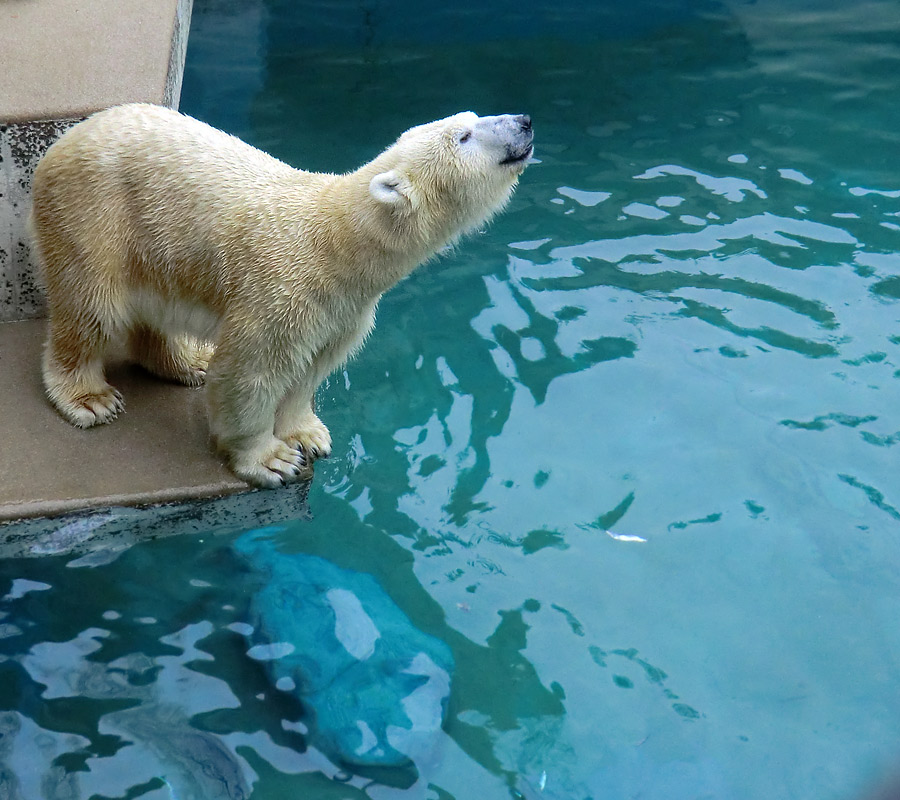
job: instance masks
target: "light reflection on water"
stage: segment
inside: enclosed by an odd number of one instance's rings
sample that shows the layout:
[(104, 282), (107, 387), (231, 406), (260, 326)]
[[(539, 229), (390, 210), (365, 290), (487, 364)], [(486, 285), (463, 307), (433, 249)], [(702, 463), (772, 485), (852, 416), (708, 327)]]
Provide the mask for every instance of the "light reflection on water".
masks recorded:
[[(374, 578), (415, 629), (447, 644), (455, 662), (443, 731), (413, 756), (415, 772), (357, 772), (316, 748), (309, 710), (285, 682), (276, 688), (251, 650), (253, 573), (234, 560), (230, 534), (179, 537), (131, 547), (112, 559), (75, 560), (47, 543), (43, 559), (0, 561), (0, 787), (11, 797), (227, 797), (418, 798), (850, 798), (894, 762), (900, 747), (896, 445), (900, 444), (900, 281), (896, 10), (887, 0), (838, 8), (825, 3), (639, 4), (645, 19), (603, 4), (596, 18), (623, 16), (604, 39), (485, 41), (422, 44), (389, 35), (389, 7), (361, 45), (328, 28), (329, 47), (296, 46), (297, 18), (280, 2), (197, 8), (183, 107), (304, 167), (345, 170), (373, 155), (408, 125), (470, 107), (483, 113), (524, 110), (534, 117), (538, 152), (507, 212), (486, 231), (412, 276), (382, 301), (377, 329), (363, 354), (324, 386), (319, 405), (337, 443), (334, 457), (319, 467), (310, 499), (315, 519), (284, 526), (277, 545)], [(451, 10), (441, 20), (484, 19), (480, 8)]]

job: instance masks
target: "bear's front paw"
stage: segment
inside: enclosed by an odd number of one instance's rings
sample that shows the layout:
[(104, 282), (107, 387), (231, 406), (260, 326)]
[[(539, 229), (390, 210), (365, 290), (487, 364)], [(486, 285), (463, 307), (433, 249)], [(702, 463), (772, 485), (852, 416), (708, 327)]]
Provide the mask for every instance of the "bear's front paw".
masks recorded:
[(234, 453), (231, 458), (233, 471), (236, 475), (254, 486), (262, 488), (275, 488), (310, 475), (311, 471), (304, 453), (300, 450), (287, 444), (273, 436), (266, 445)]
[(332, 443), (330, 434), (327, 428), (318, 417), (313, 417), (300, 426), (294, 429), (282, 438), (287, 445), (294, 448), (299, 448), (310, 460), (329, 457), (332, 449)]

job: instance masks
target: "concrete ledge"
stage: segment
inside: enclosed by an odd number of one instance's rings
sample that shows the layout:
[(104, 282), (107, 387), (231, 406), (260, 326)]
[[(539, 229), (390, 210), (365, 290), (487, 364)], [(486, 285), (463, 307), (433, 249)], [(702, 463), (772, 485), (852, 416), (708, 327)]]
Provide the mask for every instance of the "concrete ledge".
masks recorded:
[(31, 186), (33, 174), (39, 160), (50, 145), (79, 119), (59, 119), (29, 123), (0, 125), (0, 322), (44, 316), (46, 309), (45, 293), (39, 283), (37, 266), (32, 261), (26, 223), (31, 204)]
[(68, 555), (80, 556), (77, 562), (71, 562), (67, 566), (92, 566), (108, 563), (122, 551), (143, 539), (201, 533), (218, 536), (236, 531), (310, 518), (308, 503), (309, 481), (293, 484), (276, 492), (255, 491), (244, 494), (147, 508), (102, 507), (54, 519), (25, 519), (12, 522), (0, 522), (0, 558), (21, 558)]
[[(0, 442), (0, 520), (51, 517), (86, 508), (152, 505), (247, 491), (248, 486), (234, 477), (210, 450), (203, 391), (161, 382), (135, 367), (120, 365), (109, 369), (109, 378), (126, 397), (126, 413), (112, 425), (81, 432), (62, 420), (45, 399), (40, 379), (40, 359), (45, 323), (16, 321), (41, 317), (45, 312), (44, 294), (30, 252), (26, 227), (34, 168), (45, 151), (67, 128), (95, 111), (123, 102), (144, 101), (177, 108), (193, 0), (14, 0), (0, 3), (0, 280)], [(122, 510), (79, 518), (70, 530), (79, 535), (100, 525), (108, 532), (121, 522), (129, 531), (139, 521), (145, 527), (160, 519), (175, 520), (183, 512), (168, 510), (139, 518)], [(286, 498), (297, 496), (297, 487), (275, 493), (250, 493), (241, 508), (280, 507)], [(54, 534), (58, 526), (36, 522), (29, 530)], [(5, 526), (6, 536), (27, 535), (21, 525)], [(200, 513), (192, 506), (185, 519)], [(286, 504), (297, 514), (296, 502)]]
[[(0, 323), (0, 520), (57, 515), (78, 509), (120, 505), (135, 506), (214, 496), (248, 490), (248, 485), (234, 477), (215, 455), (209, 443), (204, 390), (166, 383), (130, 365), (113, 366), (108, 372), (109, 379), (125, 396), (126, 410), (115, 423), (87, 430), (76, 429), (63, 420), (45, 399), (40, 376), (40, 363), (45, 325), (43, 321)], [(279, 490), (261, 493), (275, 503)]]
[(26, 221), (30, 206), (30, 186), (35, 165), (48, 147), (71, 125), (95, 111), (123, 102), (142, 101), (176, 107), (180, 93), (192, 0), (13, 0), (0, 3), (0, 322), (43, 316), (45, 309), (44, 297), (35, 277), (36, 271), (27, 242)]
[(239, 495), (145, 508), (103, 507), (58, 518), (25, 519), (0, 523), (0, 559), (69, 555), (79, 557), (76, 562), (70, 562), (67, 566), (83, 566), (107, 563), (123, 550), (143, 539), (188, 534), (226, 535), (231, 532), (306, 519), (310, 516), (307, 499), (310, 484), (307, 480), (276, 491), (253, 491)]
[(4, 68), (0, 72), (0, 123), (83, 118), (97, 109), (137, 100), (175, 106), (179, 95), (191, 6), (189, 0), (14, 0), (0, 4), (0, 51)]

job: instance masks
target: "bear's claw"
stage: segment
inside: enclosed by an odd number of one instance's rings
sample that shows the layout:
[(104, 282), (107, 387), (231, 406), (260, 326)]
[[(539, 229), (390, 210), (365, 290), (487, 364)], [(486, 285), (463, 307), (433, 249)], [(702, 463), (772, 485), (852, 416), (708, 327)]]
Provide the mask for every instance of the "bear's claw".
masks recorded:
[(96, 393), (82, 395), (74, 400), (61, 400), (56, 403), (58, 408), (65, 418), (75, 426), (81, 428), (89, 428), (100, 424), (104, 424), (114, 421), (120, 412), (124, 411), (124, 400), (120, 392), (107, 384), (104, 390)]
[(310, 471), (306, 458), (301, 450), (290, 446), (281, 440), (273, 438), (267, 447), (247, 452), (235, 454), (233, 458), (233, 470), (237, 476), (260, 488), (274, 488), (297, 480)]
[(298, 449), (304, 454), (304, 458), (310, 463), (314, 460), (321, 458), (327, 458), (331, 453), (331, 436), (326, 426), (314, 415), (311, 420), (307, 420), (303, 426), (296, 428), (282, 438), (287, 446)]

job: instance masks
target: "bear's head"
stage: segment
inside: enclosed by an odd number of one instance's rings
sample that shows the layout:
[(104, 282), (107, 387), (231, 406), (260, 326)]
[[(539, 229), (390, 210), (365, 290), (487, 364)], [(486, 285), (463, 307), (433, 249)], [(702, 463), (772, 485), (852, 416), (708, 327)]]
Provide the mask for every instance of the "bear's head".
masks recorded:
[(393, 221), (397, 229), (416, 236), (427, 246), (441, 247), (483, 223), (506, 204), (532, 153), (533, 134), (530, 117), (522, 115), (479, 116), (472, 112), (463, 112), (447, 118), (415, 127), (403, 133), (396, 143), (369, 164), (369, 194)]

